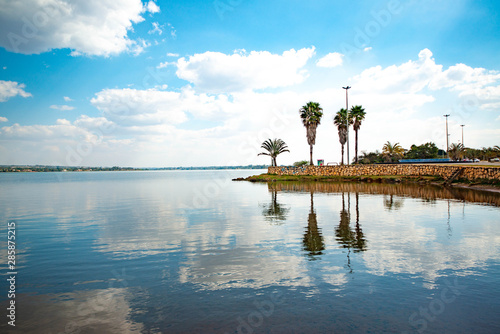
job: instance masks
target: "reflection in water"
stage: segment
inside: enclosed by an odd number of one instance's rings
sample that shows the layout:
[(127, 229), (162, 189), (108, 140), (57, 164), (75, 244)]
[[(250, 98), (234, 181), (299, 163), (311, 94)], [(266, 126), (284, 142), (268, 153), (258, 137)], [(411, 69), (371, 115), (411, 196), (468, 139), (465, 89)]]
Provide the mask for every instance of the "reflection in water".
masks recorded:
[(387, 195), (389, 196), (384, 195), (384, 205), (387, 210), (393, 210), (391, 209), (399, 210), (403, 206), (404, 200), (405, 199), (400, 198), (394, 199), (394, 195), (393, 194)]
[(471, 202), (472, 203), (485, 203), (500, 206), (500, 198), (499, 194), (463, 188), (446, 188), (438, 186), (413, 184), (385, 184), (361, 183), (314, 182), (309, 183), (303, 182), (276, 182), (268, 185), (273, 189), (280, 191), (302, 192), (335, 193), (349, 192), (354, 193), (392, 195), (402, 197), (409, 197), (421, 199), (425, 203), (429, 202), (435, 204), (437, 199), (448, 199)]
[(311, 192), (311, 205), (310, 212), (308, 216), (308, 224), (306, 232), (303, 238), (304, 249), (308, 252), (309, 259), (312, 260), (318, 259), (315, 256), (323, 254), (322, 252), (325, 248), (323, 237), (320, 230), (317, 225), (317, 220), (316, 213), (314, 210), (313, 196), (313, 192)]
[(340, 212), (340, 222), (338, 226), (335, 231), (336, 237), (337, 242), (344, 248), (348, 248), (347, 259), (347, 266), (352, 274), (352, 270), (350, 262), (350, 255), (351, 249), (355, 252), (361, 252), (366, 250), (366, 240), (364, 237), (359, 221), (359, 195), (360, 194), (356, 193), (356, 221), (354, 230), (351, 229), (350, 224), (350, 193), (348, 193), (348, 205), (346, 210), (344, 193), (342, 193), (342, 208)]
[[(211, 175), (195, 172), (63, 174), (81, 181), (50, 183), (24, 182), (0, 183), (0, 221), (18, 220), (22, 271), (19, 283), (18, 331), (24, 333), (164, 333), (285, 332), (324, 333), (328, 332), (351, 333), (415, 332), (423, 328), (408, 321), (414, 312), (428, 309), (434, 320), (427, 322), (428, 332), (498, 332), (500, 299), (500, 239), (499, 208), (470, 203), (500, 203), (500, 195), (420, 185), (305, 183), (269, 184), (271, 199), (264, 184), (232, 183), (201, 207), (193, 206), (192, 194), (212, 180)], [(6, 177), (29, 178), (52, 177), (35, 173)], [(446, 219), (453, 228), (453, 237), (447, 238)], [(419, 313), (414, 319), (417, 324), (427, 319)], [(440, 305), (455, 297), (442, 313)], [(0, 324), (0, 333), (8, 331), (5, 321)], [(6, 264), (6, 253), (0, 252), (0, 262)], [(85, 182), (85, 178), (99, 178), (99, 182)], [(454, 295), (456, 286), (467, 288)], [(277, 294), (282, 297), (275, 304), (272, 296)], [(397, 200), (404, 200), (404, 206), (396, 207)], [(0, 248), (7, 247), (6, 241), (0, 240)], [(267, 203), (265, 210), (256, 203)], [(5, 294), (0, 305), (6, 307)], [(110, 276), (116, 268), (120, 275)]]
[[(19, 309), (19, 318), (24, 321), (16, 321), (16, 329), (21, 333), (140, 333), (144, 332), (144, 325), (131, 319), (133, 311), (130, 303), (133, 298), (129, 290), (121, 288), (110, 288), (97, 290), (88, 290), (46, 295), (17, 295), (21, 306)], [(35, 321), (26, 321), (31, 314), (36, 314)]]
[(361, 251), (365, 251), (366, 249), (366, 241), (364, 237), (364, 235), (359, 222), (359, 193), (356, 193), (356, 220), (355, 231), (356, 233), (354, 246), (355, 250), (355, 252)]
[(275, 189), (269, 189), (272, 199), (270, 204), (265, 204), (262, 213), (266, 220), (274, 225), (281, 225), (287, 219), (287, 215), (290, 209), (277, 201), (277, 195), (278, 191)]

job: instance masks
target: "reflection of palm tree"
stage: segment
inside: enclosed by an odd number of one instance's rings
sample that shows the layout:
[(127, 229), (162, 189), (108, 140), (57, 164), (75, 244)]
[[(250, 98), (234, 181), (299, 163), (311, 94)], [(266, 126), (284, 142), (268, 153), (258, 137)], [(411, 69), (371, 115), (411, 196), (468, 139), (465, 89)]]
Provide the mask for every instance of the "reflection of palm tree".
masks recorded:
[(317, 219), (313, 204), (313, 192), (311, 192), (311, 210), (308, 217), (308, 226), (303, 238), (304, 250), (308, 251), (308, 254), (313, 260), (315, 255), (321, 255), (323, 250), (325, 249), (325, 245), (321, 233), (321, 229), (318, 228), (317, 223)]
[(360, 226), (359, 221), (359, 193), (356, 193), (356, 229), (355, 227), (356, 234), (354, 248), (355, 246), (355, 252), (360, 251), (365, 251), (366, 249), (366, 240), (364, 239), (364, 235)]
[(264, 208), (262, 212), (266, 220), (274, 224), (280, 224), (287, 219), (287, 215), (290, 209), (286, 207), (277, 201), (277, 189), (268, 189), (271, 193), (272, 199), (271, 203), (264, 205)]
[(340, 222), (336, 230), (337, 242), (344, 248), (348, 248), (350, 253), (351, 247), (354, 252), (358, 252), (366, 250), (366, 241), (359, 223), (359, 195), (360, 194), (356, 193), (356, 227), (354, 231), (350, 228), (350, 218), (349, 207), (347, 211), (345, 205), (344, 193), (342, 193), (342, 209), (340, 213)]
[(393, 195), (394, 194), (390, 194), (388, 199), (384, 194), (384, 205), (387, 210), (392, 210), (393, 208), (396, 210), (400, 209), (403, 205), (404, 201), (403, 199), (394, 200)]

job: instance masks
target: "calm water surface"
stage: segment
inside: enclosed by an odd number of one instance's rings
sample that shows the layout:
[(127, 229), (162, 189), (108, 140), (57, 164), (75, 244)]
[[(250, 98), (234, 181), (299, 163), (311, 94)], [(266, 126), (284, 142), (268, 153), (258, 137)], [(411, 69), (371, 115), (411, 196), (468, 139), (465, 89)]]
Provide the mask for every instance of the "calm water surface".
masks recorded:
[[(414, 333), (500, 333), (500, 195), (411, 185), (312, 183), (260, 184), (229, 181), (233, 178), (259, 173), (255, 171), (201, 171), (46, 173), (0, 173), (1, 261), (0, 307), (3, 311), (0, 332), (28, 333)], [(16, 222), (16, 330), (7, 325), (7, 222)]]

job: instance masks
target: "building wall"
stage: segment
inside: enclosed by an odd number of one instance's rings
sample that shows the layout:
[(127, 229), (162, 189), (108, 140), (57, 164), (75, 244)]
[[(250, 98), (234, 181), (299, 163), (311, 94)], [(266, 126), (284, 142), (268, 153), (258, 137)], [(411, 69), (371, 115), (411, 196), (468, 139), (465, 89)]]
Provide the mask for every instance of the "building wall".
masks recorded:
[(448, 178), (458, 169), (463, 168), (463, 172), (459, 178), (474, 179), (495, 179), (500, 180), (500, 168), (495, 167), (453, 166), (414, 164), (389, 164), (385, 165), (361, 165), (339, 166), (320, 166), (284, 167), (280, 166), (276, 167), (268, 167), (268, 174), (285, 175), (305, 175), (328, 176), (364, 176), (368, 175), (383, 176), (401, 175), (402, 176), (440, 176), (444, 178)]

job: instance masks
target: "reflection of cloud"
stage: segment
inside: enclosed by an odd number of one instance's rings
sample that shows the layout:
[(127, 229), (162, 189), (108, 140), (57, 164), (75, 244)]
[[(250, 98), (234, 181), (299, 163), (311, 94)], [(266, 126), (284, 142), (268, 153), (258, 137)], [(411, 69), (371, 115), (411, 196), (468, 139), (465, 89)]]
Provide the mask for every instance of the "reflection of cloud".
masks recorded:
[(300, 286), (312, 286), (311, 280), (308, 276), (304, 267), (304, 259), (299, 255), (290, 255), (254, 247), (247, 246), (223, 250), (215, 250), (204, 252), (198, 252), (180, 268), (180, 282), (197, 284), (206, 289), (214, 290), (232, 288), (261, 288), (271, 285)]
[(130, 333), (141, 333), (143, 329), (143, 324), (133, 322), (130, 318), (132, 310), (128, 300), (130, 296), (126, 289), (111, 288), (103, 290), (80, 291), (55, 295), (30, 296), (18, 294), (17, 298), (22, 306), (23, 320), (16, 322), (16, 328), (19, 332), (26, 333)]
[(374, 275), (383, 276), (390, 274), (409, 274), (413, 276), (422, 277), (426, 280), (428, 287), (432, 287), (435, 281), (447, 271), (451, 270), (458, 271), (468, 275), (486, 265), (486, 261), (497, 258), (499, 253), (500, 237), (497, 231), (488, 231), (488, 221), (475, 221), (474, 229), (469, 230), (456, 237), (462, 237), (451, 244), (440, 239), (440, 228), (444, 230), (444, 225), (428, 226), (427, 221), (444, 223), (445, 219), (439, 215), (444, 202), (438, 202), (433, 214), (428, 211), (417, 213), (423, 205), (412, 200), (408, 208), (415, 215), (411, 216), (400, 212), (392, 214), (388, 212), (380, 221), (373, 219), (365, 234), (370, 242), (370, 251), (362, 254), (368, 272)]

